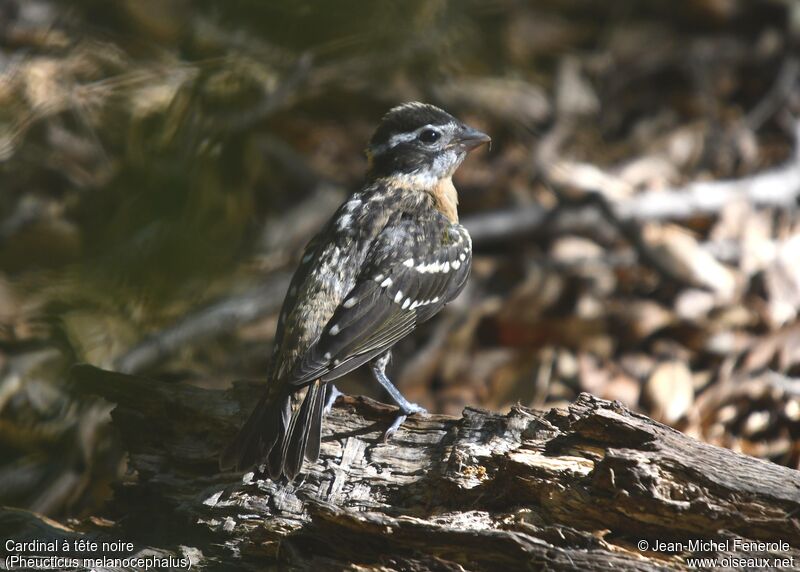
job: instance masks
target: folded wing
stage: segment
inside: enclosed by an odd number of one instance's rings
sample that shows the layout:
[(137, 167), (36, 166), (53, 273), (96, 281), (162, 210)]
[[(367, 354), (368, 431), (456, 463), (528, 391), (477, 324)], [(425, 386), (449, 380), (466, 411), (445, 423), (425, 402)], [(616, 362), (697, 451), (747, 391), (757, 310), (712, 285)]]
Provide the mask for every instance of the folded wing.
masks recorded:
[(413, 220), (399, 216), (390, 221), (372, 244), (365, 265), (354, 286), (329, 321), (318, 340), (296, 364), (290, 377), (292, 385), (303, 386), (317, 379), (333, 380), (381, 354), (412, 331), (417, 325), (433, 316), (462, 290), (468, 276), (471, 264), (471, 242), (465, 229), (437, 214), (426, 220)]

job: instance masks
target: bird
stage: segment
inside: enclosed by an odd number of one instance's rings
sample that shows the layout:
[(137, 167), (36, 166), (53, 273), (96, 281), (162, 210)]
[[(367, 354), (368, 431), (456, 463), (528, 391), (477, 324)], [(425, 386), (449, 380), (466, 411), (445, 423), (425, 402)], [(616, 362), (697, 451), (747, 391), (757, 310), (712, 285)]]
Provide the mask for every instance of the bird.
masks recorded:
[(304, 459), (314, 463), (320, 455), (322, 419), (340, 393), (331, 382), (365, 364), (400, 409), (398, 415), (383, 435), (388, 440), (409, 415), (426, 413), (425, 409), (406, 400), (386, 374), (393, 346), (460, 294), (471, 271), (472, 243), (467, 229), (458, 222), (458, 195), (451, 178), (471, 150), (491, 141), (488, 135), (465, 124), (437, 106), (411, 101), (392, 108), (384, 115), (365, 149), (368, 163), (364, 185), (348, 197), (306, 247), (290, 284), (279, 316), (266, 389), (246, 422), (220, 456), (221, 470), (245, 470), (256, 465), (271, 479), (292, 481), (302, 470)]

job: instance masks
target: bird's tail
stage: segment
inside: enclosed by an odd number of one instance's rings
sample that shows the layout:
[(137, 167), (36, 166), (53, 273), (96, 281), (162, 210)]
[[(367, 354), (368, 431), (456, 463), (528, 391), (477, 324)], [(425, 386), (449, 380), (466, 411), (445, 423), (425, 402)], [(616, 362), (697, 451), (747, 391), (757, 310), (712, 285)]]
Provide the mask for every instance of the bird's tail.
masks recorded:
[(304, 457), (312, 462), (318, 460), (321, 438), (321, 428), (325, 399), (325, 384), (318, 380), (309, 385), (299, 409), (293, 415), (292, 394), (287, 394), (271, 400), (266, 396), (261, 399), (245, 424), (233, 440), (220, 455), (220, 469), (244, 470), (254, 465), (265, 465), (270, 478), (277, 480), (283, 475), (292, 480), (301, 470)]

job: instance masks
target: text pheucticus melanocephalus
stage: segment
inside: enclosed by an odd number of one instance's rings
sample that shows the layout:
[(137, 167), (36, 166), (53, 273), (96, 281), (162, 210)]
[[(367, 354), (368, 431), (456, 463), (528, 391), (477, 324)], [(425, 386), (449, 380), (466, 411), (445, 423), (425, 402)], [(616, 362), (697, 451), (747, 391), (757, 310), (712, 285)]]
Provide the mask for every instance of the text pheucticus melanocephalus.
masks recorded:
[(369, 167), (364, 188), (350, 196), (307, 247), (292, 280), (279, 317), (267, 390), (234, 440), (221, 455), (220, 467), (241, 469), (264, 464), (271, 479), (293, 478), (300, 472), (304, 458), (314, 462), (319, 456), (322, 418), (338, 393), (330, 382), (368, 362), (374, 376), (400, 407), (400, 414), (385, 435), (390, 436), (410, 414), (426, 412), (403, 397), (384, 373), (393, 345), (442, 309), (462, 291), (471, 268), (471, 240), (465, 228), (458, 223), (457, 207), (458, 199), (451, 176), (471, 150), (491, 140), (487, 135), (464, 124), (436, 106), (415, 102), (394, 107), (384, 116), (367, 147)]

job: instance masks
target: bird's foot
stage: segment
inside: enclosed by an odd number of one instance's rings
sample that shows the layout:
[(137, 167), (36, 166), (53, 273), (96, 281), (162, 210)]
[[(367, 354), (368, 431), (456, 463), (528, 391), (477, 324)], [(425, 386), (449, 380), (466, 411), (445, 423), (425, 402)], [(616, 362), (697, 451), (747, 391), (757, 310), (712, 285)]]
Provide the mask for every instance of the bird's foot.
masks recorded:
[(382, 441), (384, 442), (388, 441), (405, 421), (409, 415), (418, 414), (427, 414), (427, 410), (419, 405), (412, 403), (407, 403), (405, 407), (401, 408), (397, 416), (389, 427), (383, 432)]
[(329, 383), (328, 385), (325, 405), (324, 406), (324, 415), (328, 416), (336, 400), (340, 395), (344, 395), (333, 383)]

